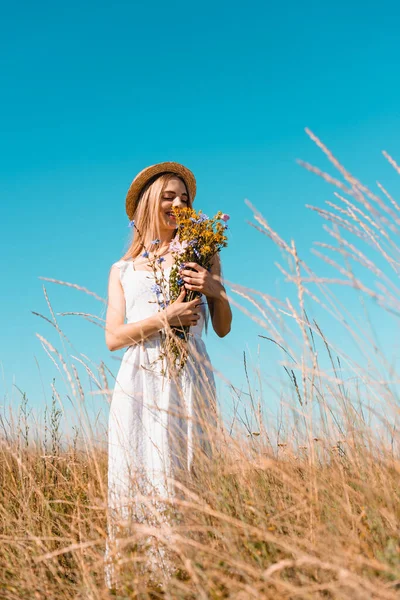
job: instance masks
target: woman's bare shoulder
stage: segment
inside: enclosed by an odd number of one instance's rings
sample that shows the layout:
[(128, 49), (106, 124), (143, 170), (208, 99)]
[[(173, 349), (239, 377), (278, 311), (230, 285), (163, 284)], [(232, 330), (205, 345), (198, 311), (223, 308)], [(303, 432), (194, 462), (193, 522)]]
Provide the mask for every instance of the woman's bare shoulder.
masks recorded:
[(119, 269), (120, 268), (125, 265), (126, 261), (124, 259), (120, 259), (111, 264), (111, 268), (115, 267)]

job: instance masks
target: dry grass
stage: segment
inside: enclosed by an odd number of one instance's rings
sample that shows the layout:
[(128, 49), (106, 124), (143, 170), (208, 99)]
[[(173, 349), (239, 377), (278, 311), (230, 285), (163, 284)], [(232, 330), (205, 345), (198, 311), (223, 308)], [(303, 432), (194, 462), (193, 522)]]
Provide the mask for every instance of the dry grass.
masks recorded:
[[(171, 581), (167, 598), (395, 598), (400, 582), (398, 525), (400, 521), (399, 463), (389, 454), (375, 452), (360, 440), (327, 449), (322, 441), (314, 441), (313, 453), (301, 448), (296, 457), (286, 445), (275, 455), (258, 439), (251, 453), (243, 451), (243, 445), (231, 441), (208, 470), (199, 469), (179, 505), (183, 519), (174, 529), (173, 550), (180, 573)], [(2, 541), (0, 553), (2, 598), (108, 598), (110, 594), (104, 584), (103, 571), (106, 519), (106, 455), (99, 450), (85, 451), (72, 448), (46, 456), (39, 447), (19, 447), (15, 440), (1, 446)], [(147, 597), (145, 576), (138, 577), (132, 552), (127, 551), (122, 571), (121, 598)]]
[[(151, 588), (146, 574), (137, 569), (141, 556), (134, 543), (149, 531), (138, 525), (134, 540), (127, 540), (120, 571), (121, 587), (113, 594), (105, 587), (103, 566), (106, 532), (106, 453), (86, 435), (68, 442), (63, 437), (56, 389), (46, 419), (45, 437), (36, 441), (27, 400), (23, 397), (17, 421), (2, 420), (1, 463), (1, 503), (0, 590), (3, 599), (131, 598), (234, 599), (396, 599), (400, 593), (400, 470), (398, 430), (398, 372), (378, 353), (365, 317), (361, 325), (333, 295), (334, 286), (341, 284), (354, 289), (366, 302), (369, 298), (396, 318), (400, 311), (398, 290), (399, 250), (395, 242), (400, 216), (396, 200), (379, 184), (385, 198), (378, 197), (346, 171), (316, 137), (308, 132), (340, 173), (344, 182), (309, 165), (305, 165), (341, 190), (341, 206), (330, 204), (331, 210), (316, 209), (330, 225), (328, 231), (337, 245), (322, 245), (326, 254), (320, 255), (340, 276), (317, 276), (299, 256), (294, 242), (286, 243), (254, 208), (255, 228), (273, 240), (288, 257), (288, 266), (279, 266), (296, 293), (282, 301), (255, 290), (232, 286), (233, 302), (258, 323), (264, 344), (272, 343), (282, 354), (281, 366), (289, 384), (282, 389), (282, 406), (288, 408), (274, 436), (263, 421), (262, 406), (250, 389), (236, 401), (252, 415), (242, 428), (227, 427), (221, 433), (212, 465), (198, 458), (195, 473), (180, 490), (182, 497), (177, 506), (181, 517), (174, 527), (170, 544), (178, 571), (162, 592)], [(308, 316), (309, 303), (317, 303), (359, 347), (361, 359), (354, 360), (327, 338), (320, 324)], [(76, 370), (45, 338), (39, 336), (44, 348), (68, 379), (73, 400), (81, 404), (85, 394)], [(103, 364), (97, 375), (85, 362), (81, 361), (100, 394), (110, 392)], [(48, 320), (64, 338), (46, 294), (52, 320)], [(361, 266), (368, 273), (365, 281), (356, 269)], [(396, 162), (384, 154), (397, 171)], [(239, 407), (234, 421), (241, 420)], [(343, 258), (343, 265), (330, 256)], [(253, 308), (237, 303), (236, 297)], [(93, 314), (81, 317), (98, 320)], [(152, 531), (160, 538), (162, 529)]]

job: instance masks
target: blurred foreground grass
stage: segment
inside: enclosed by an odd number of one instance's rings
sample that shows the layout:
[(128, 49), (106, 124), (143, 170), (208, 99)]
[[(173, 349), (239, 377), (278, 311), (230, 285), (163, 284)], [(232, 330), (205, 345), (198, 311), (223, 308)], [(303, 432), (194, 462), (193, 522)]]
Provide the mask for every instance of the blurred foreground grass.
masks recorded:
[[(260, 437), (226, 441), (212, 465), (197, 464), (196, 474), (188, 484), (179, 508), (183, 517), (174, 529), (174, 558), (178, 571), (163, 594), (151, 591), (145, 574), (138, 575), (134, 553), (126, 553), (119, 598), (137, 598), (319, 598), (390, 599), (400, 594), (400, 549), (399, 545), (400, 493), (399, 485), (400, 463), (387, 451), (372, 446), (366, 437), (355, 435), (335, 445), (332, 440), (312, 439), (310, 446), (296, 450), (284, 444), (274, 452)], [(58, 430), (52, 432), (51, 453), (45, 454), (42, 444), (29, 442), (21, 429), (1, 442), (1, 503), (0, 590), (3, 599), (48, 598), (109, 598), (111, 594), (104, 584), (103, 564), (106, 530), (106, 453), (95, 446), (80, 449), (71, 445), (62, 449)]]

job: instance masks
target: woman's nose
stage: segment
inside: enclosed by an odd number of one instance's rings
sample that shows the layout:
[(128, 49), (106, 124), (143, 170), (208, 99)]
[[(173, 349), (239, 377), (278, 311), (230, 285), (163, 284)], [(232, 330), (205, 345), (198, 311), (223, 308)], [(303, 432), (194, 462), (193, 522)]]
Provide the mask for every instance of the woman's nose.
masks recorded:
[(178, 207), (184, 205), (184, 204), (181, 199), (180, 196), (176, 196), (173, 201), (172, 205)]

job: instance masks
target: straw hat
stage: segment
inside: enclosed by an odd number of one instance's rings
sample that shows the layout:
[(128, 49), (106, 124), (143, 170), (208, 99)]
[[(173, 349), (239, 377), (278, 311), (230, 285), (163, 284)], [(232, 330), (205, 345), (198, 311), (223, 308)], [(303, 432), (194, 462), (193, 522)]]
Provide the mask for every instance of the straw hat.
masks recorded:
[(154, 177), (163, 173), (167, 172), (176, 174), (183, 179), (188, 189), (192, 202), (196, 193), (196, 181), (192, 172), (187, 168), (181, 164), (176, 162), (163, 162), (148, 167), (139, 172), (133, 180), (129, 188), (126, 198), (126, 213), (131, 221), (135, 212), (140, 194), (145, 185)]

